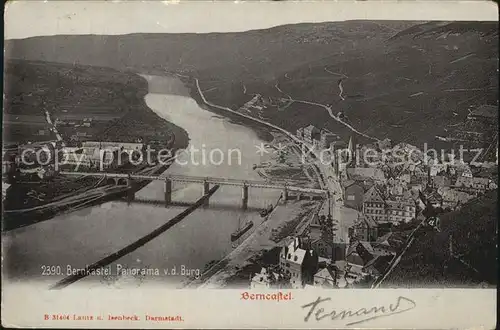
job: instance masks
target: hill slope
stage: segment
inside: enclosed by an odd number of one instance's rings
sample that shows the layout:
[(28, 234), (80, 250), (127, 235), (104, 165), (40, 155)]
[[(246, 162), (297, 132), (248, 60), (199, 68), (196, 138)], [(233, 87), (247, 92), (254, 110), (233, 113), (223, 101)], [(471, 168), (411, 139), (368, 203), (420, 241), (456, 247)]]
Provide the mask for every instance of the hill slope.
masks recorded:
[[(342, 110), (358, 130), (382, 139), (386, 137), (419, 145), (436, 142), (434, 136), (464, 120), (470, 107), (486, 104), (497, 105), (498, 95), (498, 28), (495, 22), (420, 22), (348, 21), (344, 22), (288, 25), (268, 29), (236, 33), (180, 34), (135, 34), (120, 36), (60, 36), (32, 38), (6, 41), (6, 57), (14, 58), (126, 68), (136, 71), (161, 74), (175, 72), (198, 78), (209, 99), (215, 103), (236, 108), (248, 101), (255, 92), (268, 97), (283, 97), (332, 105), (335, 113)], [(346, 137), (352, 132), (332, 120), (322, 107), (295, 102), (285, 110), (271, 107), (266, 109), (265, 118), (292, 131), (309, 123), (330, 129)], [(341, 77), (345, 101), (341, 99), (338, 84)]]
[[(149, 92), (146, 80), (135, 74), (107, 68), (32, 61), (8, 60), (5, 64), (4, 130), (3, 135), (4, 143), (24, 143), (28, 141), (41, 141), (56, 138), (48, 135), (51, 125), (48, 125), (45, 116), (46, 109), (54, 122), (58, 118), (72, 118), (65, 121), (78, 120), (91, 116), (95, 120), (90, 128), (79, 127), (76, 129), (73, 125), (57, 127), (59, 131), (67, 141), (78, 133), (85, 132), (88, 136), (79, 136), (80, 140), (97, 139), (108, 141), (134, 142), (140, 139), (149, 141), (153, 140), (179, 148), (187, 147), (188, 135), (183, 129), (158, 117), (145, 103), (144, 96)], [(38, 134), (41, 128), (47, 132), (42, 135)]]
[[(411, 287), (461, 287), (475, 285), (482, 283), (497, 285), (497, 255), (498, 191), (495, 190), (469, 202), (460, 210), (441, 215), (441, 233), (431, 230), (421, 233), (412, 246), (406, 253), (401, 261), (384, 283), (384, 287), (399, 287), (403, 285)], [(453, 254), (459, 258), (451, 257), (449, 246), (450, 234), (452, 238)], [(466, 266), (462, 261), (470, 265), (472, 267)]]

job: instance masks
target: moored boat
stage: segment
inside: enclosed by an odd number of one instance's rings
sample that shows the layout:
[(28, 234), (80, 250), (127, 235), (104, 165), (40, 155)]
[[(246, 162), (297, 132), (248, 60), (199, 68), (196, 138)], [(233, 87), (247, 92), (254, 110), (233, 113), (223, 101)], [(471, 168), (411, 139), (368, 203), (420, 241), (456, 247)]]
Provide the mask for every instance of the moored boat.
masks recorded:
[(264, 209), (260, 212), (260, 216), (263, 217), (267, 216), (268, 214), (272, 212), (273, 208), (273, 205), (270, 204), (266, 209)]
[(253, 222), (250, 220), (248, 220), (244, 225), (243, 227), (238, 228), (238, 230), (237, 230), (231, 234), (231, 241), (234, 241), (241, 237), (244, 234), (251, 228), (253, 227)]

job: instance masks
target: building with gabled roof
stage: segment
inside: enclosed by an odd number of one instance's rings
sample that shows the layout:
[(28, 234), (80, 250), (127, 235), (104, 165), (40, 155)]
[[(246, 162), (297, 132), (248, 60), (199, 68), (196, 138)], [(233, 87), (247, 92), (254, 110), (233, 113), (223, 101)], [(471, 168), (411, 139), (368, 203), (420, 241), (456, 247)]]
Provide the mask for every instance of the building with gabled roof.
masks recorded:
[(347, 168), (347, 174), (350, 179), (358, 181), (372, 180), (372, 181), (381, 183), (385, 182), (386, 178), (384, 171), (378, 168), (374, 167), (356, 167), (352, 168)]
[(335, 270), (331, 267), (327, 267), (318, 271), (314, 276), (313, 282), (315, 287), (328, 288), (335, 288), (336, 286), (336, 279), (337, 275)]
[(436, 164), (429, 165), (429, 176), (432, 177), (433, 177), (446, 172), (448, 167), (447, 164), (436, 163)]
[(354, 247), (354, 250), (350, 252), (346, 255), (346, 257), (345, 261), (349, 263), (350, 264), (356, 265), (360, 267), (363, 267), (365, 263), (365, 261), (357, 252)]
[(366, 191), (364, 183), (359, 183), (353, 180), (348, 180), (344, 186), (344, 197), (345, 195), (344, 204), (346, 206), (357, 210), (361, 210), (363, 206), (363, 198)]
[(429, 179), (427, 178), (429, 177), (427, 173), (418, 168), (417, 168), (411, 176), (410, 180), (410, 184), (420, 184), (427, 183)]
[(488, 178), (478, 177), (473, 177), (459, 176), (456, 181), (454, 187), (467, 192), (476, 193), (484, 192), (490, 189), (490, 184), (492, 180)]
[(474, 194), (470, 194), (456, 189), (448, 188), (438, 188), (438, 192), (442, 197), (443, 201), (442, 202), (442, 207), (445, 208), (455, 209), (466, 203), (471, 199), (475, 197)]
[(382, 194), (376, 186), (372, 186), (363, 196), (363, 214), (369, 216), (377, 222), (385, 222), (387, 221), (385, 209), (386, 205), (384, 198)]
[(425, 205), (430, 205), (435, 208), (437, 208), (442, 207), (443, 203), (443, 199), (442, 197), (434, 187), (428, 186), (423, 192), (421, 197), (423, 197), (423, 201)]
[(319, 257), (324, 258), (330, 260), (335, 257), (334, 256), (334, 248), (333, 244), (330, 244), (327, 242), (321, 237), (317, 237), (313, 239), (312, 239), (310, 243), (311, 244), (311, 248), (317, 253)]
[(298, 139), (303, 140), (304, 138), (304, 130), (303, 128), (299, 128), (298, 130), (297, 128), (297, 132), (296, 135)]
[(376, 240), (378, 235), (378, 225), (376, 221), (369, 215), (359, 214), (358, 217), (350, 231), (351, 231), (351, 237), (355, 240), (366, 241), (370, 242)]
[(9, 191), (11, 187), (11, 184), (4, 182), (2, 182), (2, 200), (3, 202), (6, 198)]
[(375, 251), (373, 247), (370, 242), (362, 241), (357, 241), (352, 244), (348, 247), (346, 258), (345, 260), (350, 263), (358, 265), (362, 267), (375, 256)]
[(439, 188), (442, 187), (447, 187), (451, 186), (452, 182), (450, 178), (448, 176), (444, 175), (438, 175), (431, 178), (431, 182), (434, 186)]
[(371, 260), (363, 267), (363, 271), (373, 276), (379, 276), (383, 274), (387, 269), (393, 257), (392, 255), (377, 255)]
[(351, 286), (355, 282), (360, 280), (368, 274), (363, 270), (363, 266), (361, 265), (351, 263), (345, 260), (335, 261), (335, 265), (337, 273), (337, 286), (340, 288), (345, 288)]
[(315, 145), (319, 143), (321, 136), (320, 130), (314, 126), (313, 125), (309, 125), (303, 129), (303, 133), (304, 141), (311, 145)]
[(263, 267), (262, 266), (260, 273), (256, 273), (251, 280), (251, 288), (259, 288), (263, 289), (266, 288), (270, 288), (276, 285), (279, 281), (279, 274)]
[(404, 241), (401, 237), (397, 237), (394, 233), (395, 232), (388, 232), (382, 236), (377, 239), (376, 244), (389, 246), (395, 248), (396, 248), (404, 243)]
[(280, 253), (280, 267), (283, 271), (284, 275), (290, 277), (290, 283), (293, 288), (303, 288), (304, 284), (312, 284), (313, 275), (316, 273), (318, 266), (318, 254), (313, 250), (306, 250), (302, 248), (300, 238), (296, 237), (287, 245), (283, 247)]
[[(331, 242), (326, 241), (325, 237), (322, 234), (323, 227), (322, 225), (322, 221), (327, 221), (327, 217), (323, 215), (320, 217), (314, 217), (309, 226), (309, 230), (310, 246), (320, 257), (327, 258), (330, 260), (339, 260), (345, 258), (345, 253), (349, 240), (348, 233), (346, 232), (342, 234), (333, 228), (334, 233)], [(332, 220), (332, 227), (336, 226)]]
[(467, 165), (469, 164), (462, 164), (459, 166), (457, 166), (456, 171), (457, 176), (466, 177), (472, 178), (473, 176), (472, 170), (471, 170), (470, 166)]
[(386, 207), (387, 221), (394, 223), (394, 224), (404, 222), (409, 222), (416, 217), (416, 205), (414, 201), (410, 199), (402, 199), (400, 200), (392, 200), (386, 201)]

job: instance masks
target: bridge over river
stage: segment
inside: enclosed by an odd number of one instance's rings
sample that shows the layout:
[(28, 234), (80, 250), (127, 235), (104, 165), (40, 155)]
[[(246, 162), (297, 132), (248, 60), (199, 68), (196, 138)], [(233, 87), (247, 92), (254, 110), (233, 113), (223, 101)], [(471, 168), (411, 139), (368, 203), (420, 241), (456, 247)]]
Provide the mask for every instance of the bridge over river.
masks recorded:
[[(286, 201), (293, 198), (300, 199), (307, 196), (311, 199), (325, 198), (328, 194), (328, 190), (302, 187), (285, 183), (281, 184), (263, 181), (234, 179), (230, 178), (203, 177), (193, 176), (164, 174), (160, 175), (127, 174), (121, 173), (95, 172), (70, 172), (64, 171), (59, 174), (69, 176), (83, 176), (104, 177), (108, 184), (122, 185), (130, 187), (128, 191), (128, 200), (132, 202), (135, 198), (134, 182), (141, 181), (164, 181), (164, 198), (165, 206), (172, 204), (172, 185), (174, 182), (187, 183), (197, 183), (203, 186), (203, 195), (207, 194), (212, 185), (225, 186), (240, 186), (242, 190), (242, 208), (247, 210), (249, 195), (249, 188), (254, 188), (280, 190), (282, 191), (282, 200)], [(209, 200), (208, 198), (203, 202), (208, 206)]]

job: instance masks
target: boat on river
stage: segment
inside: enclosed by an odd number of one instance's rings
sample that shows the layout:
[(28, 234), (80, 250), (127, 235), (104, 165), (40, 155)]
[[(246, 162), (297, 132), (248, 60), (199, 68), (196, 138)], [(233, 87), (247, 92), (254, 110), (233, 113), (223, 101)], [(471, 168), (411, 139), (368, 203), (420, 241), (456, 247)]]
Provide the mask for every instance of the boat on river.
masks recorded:
[(253, 223), (251, 220), (248, 220), (241, 228), (240, 224), (239, 227), (236, 231), (231, 234), (231, 240), (232, 242), (238, 239), (245, 234), (248, 230), (252, 228), (254, 224)]
[(267, 215), (273, 211), (273, 205), (271, 204), (265, 209), (264, 209), (260, 212), (260, 216), (262, 217), (266, 217)]

